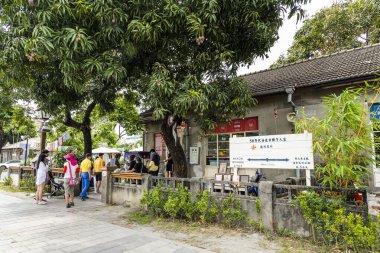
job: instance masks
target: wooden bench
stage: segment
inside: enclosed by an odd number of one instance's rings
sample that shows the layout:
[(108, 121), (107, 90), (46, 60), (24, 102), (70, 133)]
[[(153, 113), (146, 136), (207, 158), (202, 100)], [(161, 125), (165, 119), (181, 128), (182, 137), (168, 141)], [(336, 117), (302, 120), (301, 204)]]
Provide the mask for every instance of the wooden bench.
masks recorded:
[(114, 174), (110, 174), (112, 175), (112, 178), (131, 179), (140, 180), (144, 179), (143, 178), (142, 174), (138, 173), (127, 173), (123, 172), (125, 173)]
[(124, 180), (126, 183), (134, 185), (141, 185), (142, 183), (143, 176), (141, 173), (127, 172), (123, 172), (119, 173), (111, 174), (111, 177), (115, 180), (116, 180), (120, 182), (113, 181), (116, 183), (121, 183), (121, 180)]

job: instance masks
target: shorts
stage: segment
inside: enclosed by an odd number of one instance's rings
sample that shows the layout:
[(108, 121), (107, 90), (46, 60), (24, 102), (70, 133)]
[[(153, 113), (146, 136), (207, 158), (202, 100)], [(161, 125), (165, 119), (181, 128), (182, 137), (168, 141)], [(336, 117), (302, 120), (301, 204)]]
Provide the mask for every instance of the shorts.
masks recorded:
[(69, 186), (69, 183), (70, 179), (68, 178), (64, 178), (64, 184), (65, 194), (73, 195), (74, 193), (74, 187), (76, 186)]
[(102, 172), (94, 172), (94, 176), (97, 182), (98, 181), (102, 181)]

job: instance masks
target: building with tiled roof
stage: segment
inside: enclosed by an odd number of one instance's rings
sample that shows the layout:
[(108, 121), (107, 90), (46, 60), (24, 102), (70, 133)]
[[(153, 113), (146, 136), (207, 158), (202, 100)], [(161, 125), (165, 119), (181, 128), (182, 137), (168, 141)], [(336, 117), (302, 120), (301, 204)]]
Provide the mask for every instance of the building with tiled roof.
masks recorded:
[(241, 76), (248, 81), (252, 88), (254, 95), (257, 96), (276, 93), (283, 92), (285, 87), (293, 87), (298, 88), (312, 86), (318, 87), (347, 84), (357, 81), (373, 79), (380, 70), (380, 44), (373, 45), (347, 50), (332, 54), (298, 62), (272, 69), (265, 70)]

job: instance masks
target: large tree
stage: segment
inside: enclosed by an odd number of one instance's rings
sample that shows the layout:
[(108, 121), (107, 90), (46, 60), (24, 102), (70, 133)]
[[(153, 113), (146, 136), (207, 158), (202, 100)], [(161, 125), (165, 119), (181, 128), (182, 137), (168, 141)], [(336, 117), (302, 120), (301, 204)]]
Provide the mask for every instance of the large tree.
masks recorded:
[(56, 116), (63, 114), (62, 119), (65, 125), (72, 127), (82, 132), (84, 143), (84, 152), (91, 152), (92, 148), (91, 127), (91, 113), (97, 104), (106, 110), (112, 109), (112, 103), (120, 90), (124, 87), (127, 80), (127, 69), (129, 73), (134, 71), (134, 65), (130, 61), (133, 57), (135, 50), (133, 44), (129, 42), (126, 28), (130, 22), (125, 1), (66, 1), (31, 0), (27, 1), (3, 1), (1, 14), (2, 28), (2, 66), (10, 82), (15, 82), (23, 88), (29, 89), (32, 96), (42, 110), (47, 111)]
[[(117, 90), (138, 88), (144, 96), (149, 88), (142, 84), (150, 82), (154, 64), (158, 63), (170, 72), (168, 76), (175, 83), (182, 83), (192, 76), (203, 84), (207, 79), (211, 85), (218, 86), (217, 80), (225, 80), (235, 75), (236, 70), (240, 64), (250, 64), (256, 57), (263, 57), (278, 38), (278, 29), (282, 23), (285, 11), (289, 10), (290, 15), (297, 14), (300, 19), (303, 14), (300, 5), (310, 0), (181, 0), (88, 0), (74, 1), (62, 0), (58, 1), (40, 0), (8, 0), (3, 2), (1, 14), (2, 28), (2, 58), (3, 66), (9, 78), (28, 85), (41, 107), (55, 114), (62, 111), (66, 112), (65, 124), (83, 132), (86, 152), (91, 151), (90, 115), (97, 103), (106, 109), (114, 98)], [(71, 115), (79, 110), (84, 112), (82, 120), (78, 122)], [(185, 176), (186, 167), (182, 167), (176, 175)], [(160, 113), (165, 119), (174, 112), (167, 110), (165, 114)], [(245, 85), (233, 79), (225, 83), (232, 82), (236, 85)], [(240, 102), (238, 97), (232, 98), (226, 101)], [(174, 156), (174, 161), (180, 165), (179, 156)]]
[(336, 52), (340, 50), (347, 49), (380, 42), (380, 0), (351, 0), (341, 3), (337, 3), (328, 8), (322, 9), (309, 19), (305, 20), (303, 25), (296, 33), (294, 37), (294, 42), (288, 50), (286, 55), (282, 55), (271, 67), (275, 67), (286, 64), (319, 56)]

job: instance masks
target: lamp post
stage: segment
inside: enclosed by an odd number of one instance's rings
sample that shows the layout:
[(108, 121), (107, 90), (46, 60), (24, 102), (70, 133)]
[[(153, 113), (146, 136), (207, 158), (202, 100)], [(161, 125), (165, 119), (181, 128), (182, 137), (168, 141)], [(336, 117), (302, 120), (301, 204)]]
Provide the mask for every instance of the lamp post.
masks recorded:
[(44, 111), (40, 110), (40, 117), (43, 121), (40, 131), (41, 131), (40, 148), (40, 152), (41, 154), (43, 149), (44, 150), (45, 149), (46, 141), (46, 133), (51, 131), (50, 127), (48, 126), (47, 121), (51, 116), (50, 114)]

